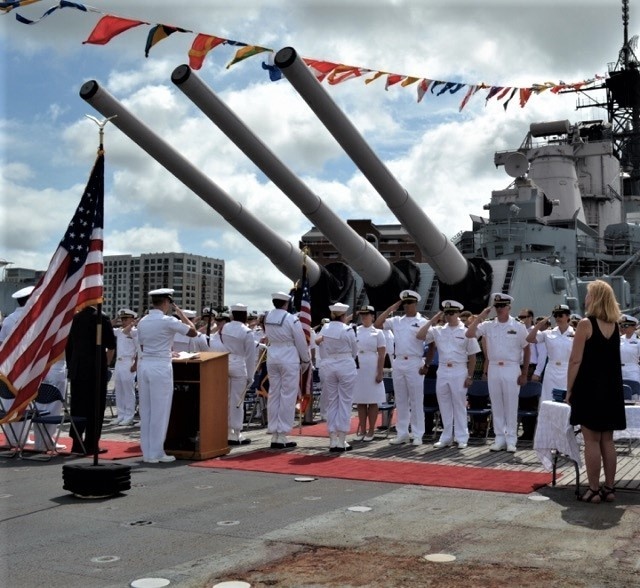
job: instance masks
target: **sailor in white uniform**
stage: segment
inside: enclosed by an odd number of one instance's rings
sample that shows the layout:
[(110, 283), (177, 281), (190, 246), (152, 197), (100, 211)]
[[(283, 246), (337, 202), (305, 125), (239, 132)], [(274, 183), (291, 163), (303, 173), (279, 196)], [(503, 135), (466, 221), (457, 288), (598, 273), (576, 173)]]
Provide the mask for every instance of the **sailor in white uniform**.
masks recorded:
[[(397, 416), (397, 436), (389, 442), (393, 444), (401, 444), (411, 441), (414, 446), (422, 445), (422, 440), (425, 430), (423, 376), (420, 372), (423, 362), (423, 342), (417, 339), (416, 334), (428, 321), (417, 312), (417, 304), (421, 298), (417, 291), (405, 290), (400, 293), (400, 299), (381, 314), (374, 323), (374, 327), (393, 331), (394, 339), (393, 382)], [(388, 318), (391, 313), (397, 311), (402, 304), (404, 308), (404, 315)], [(408, 432), (411, 425), (411, 433)]]
[(256, 365), (256, 346), (251, 329), (246, 325), (247, 315), (247, 308), (245, 304), (238, 303), (230, 306), (232, 320), (224, 328), (220, 334), (221, 342), (229, 353), (228, 360), (229, 385), (228, 392), (228, 445), (243, 445), (252, 442), (242, 434), (244, 415), (243, 399), (245, 390), (252, 380)]
[(386, 394), (383, 379), (383, 372), (386, 349), (386, 342), (383, 330), (377, 329), (372, 325), (375, 319), (375, 308), (371, 306), (364, 306), (358, 312), (362, 324), (357, 328), (358, 364), (357, 377), (352, 400), (357, 406), (359, 424), (355, 440), (369, 442), (374, 440), (375, 427), (379, 411), (379, 405), (386, 401)]
[(272, 434), (271, 448), (279, 449), (295, 447), (296, 443), (288, 440), (287, 435), (292, 430), (295, 417), (295, 406), (300, 384), (300, 372), (310, 368), (310, 354), (304, 333), (299, 319), (286, 310), (291, 296), (283, 292), (272, 293), (273, 310), (269, 311), (265, 318), (265, 333), (268, 339), (267, 366), (269, 381), (269, 392), (267, 405), (268, 419), (268, 431)]
[[(152, 306), (148, 313), (138, 324), (138, 341), (142, 352), (138, 365), (139, 403), (140, 419), (140, 435), (143, 460), (147, 463), (169, 462), (174, 461), (176, 457), (165, 454), (164, 446), (170, 415), (173, 393), (173, 374), (171, 360), (171, 348), (175, 334), (179, 333), (196, 338), (197, 332), (193, 324), (173, 302), (173, 288), (162, 288), (149, 292)], [(166, 314), (170, 311), (175, 312), (180, 319)]]
[[(25, 306), (31, 294), (35, 288), (34, 286), (27, 286), (13, 293), (11, 296), (19, 306), (14, 311), (5, 317), (0, 328), (0, 345), (8, 338), (24, 315), (25, 313)], [(18, 445), (20, 432), (22, 428), (22, 424), (6, 425), (5, 428), (9, 443), (13, 446)], [(0, 398), (0, 404), (4, 410), (8, 410), (14, 402), (14, 398)], [(64, 393), (66, 385), (60, 390)]]
[(635, 332), (638, 325), (638, 319), (628, 314), (623, 314), (620, 323), (621, 343), (620, 354), (621, 352), (622, 375), (623, 380), (630, 380), (636, 382), (640, 385), (640, 340)]
[(327, 418), (327, 427), (330, 437), (330, 452), (341, 452), (351, 450), (351, 445), (345, 440), (350, 428), (353, 391), (357, 376), (356, 361), (358, 350), (354, 328), (346, 324), (349, 306), (341, 303), (337, 303), (329, 306), (332, 320), (321, 329), (318, 339), (323, 358), (323, 368), (322, 386), (326, 398)]
[(490, 448), (491, 452), (506, 450), (511, 453), (516, 452), (517, 437), (519, 389), (527, 380), (530, 353), (526, 327), (509, 314), (513, 297), (502, 293), (493, 293), (490, 298), (497, 315), (495, 320), (486, 320), (493, 307), (486, 307), (472, 322), (466, 332), (468, 338), (482, 336), (486, 343), (488, 365), (488, 382), (491, 404), (493, 425), (495, 434), (495, 442)]
[[(173, 339), (172, 351), (176, 353), (184, 352), (191, 353), (198, 351), (194, 346), (194, 344), (197, 338), (188, 337), (177, 332)], [(182, 312), (188, 319), (194, 322), (197, 314), (195, 310), (190, 310), (184, 309)]]
[[(437, 313), (416, 334), (417, 338), (428, 343), (434, 342), (438, 349), (439, 359), (436, 381), (436, 393), (443, 426), (443, 431), (438, 441), (433, 445), (436, 449), (450, 446), (453, 441), (457, 442), (458, 448), (463, 449), (467, 447), (469, 436), (467, 410), (467, 389), (472, 384), (476, 361), (476, 354), (480, 352), (480, 347), (476, 338), (467, 338), (465, 334), (467, 329), (459, 318), (459, 314), (464, 308), (462, 304), (454, 300), (446, 300), (442, 302), (442, 311)], [(438, 322), (443, 315), (446, 323), (440, 326)]]
[(566, 389), (568, 364), (572, 349), (575, 332), (570, 323), (570, 309), (568, 305), (560, 304), (555, 306), (552, 312), (556, 325), (553, 329), (542, 330), (549, 319), (544, 317), (534, 325), (527, 337), (528, 343), (542, 343), (546, 346), (547, 362), (545, 370), (540, 401), (552, 400), (552, 389)]
[(135, 412), (135, 383), (137, 368), (137, 347), (135, 339), (136, 335), (135, 319), (137, 318), (137, 313), (130, 309), (123, 308), (118, 313), (122, 326), (114, 330), (116, 341), (116, 362), (113, 375), (114, 380), (117, 414), (115, 425), (132, 426)]

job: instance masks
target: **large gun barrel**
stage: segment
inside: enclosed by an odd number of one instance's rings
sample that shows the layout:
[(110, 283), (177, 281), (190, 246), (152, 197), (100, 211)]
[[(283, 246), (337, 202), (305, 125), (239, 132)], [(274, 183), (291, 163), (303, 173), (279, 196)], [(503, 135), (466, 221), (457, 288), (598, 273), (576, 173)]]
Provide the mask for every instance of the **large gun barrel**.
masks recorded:
[(82, 84), (80, 96), (105, 117), (113, 117), (113, 124), (202, 199), (262, 252), (286, 276), (293, 281), (300, 279), (302, 264), (306, 263), (310, 285), (322, 293), (318, 298), (328, 304), (339, 297), (334, 293), (342, 287), (331, 283), (335, 279), (323, 268), (255, 217), (238, 202), (234, 200), (214, 182), (130, 112), (115, 98), (94, 80)]
[(340, 252), (351, 268), (362, 277), (371, 303), (384, 309), (395, 301), (400, 290), (414, 286), (397, 268), (391, 265), (373, 245), (359, 235), (342, 219), (335, 213), (301, 180), (297, 177), (186, 64), (176, 67), (171, 77), (174, 84), (226, 135), (233, 141), (236, 145), (282, 191)]
[(420, 248), (430, 266), (434, 269), (441, 283), (441, 295), (455, 296), (469, 307), (481, 308), (491, 286), (485, 274), (491, 270), (484, 263), (471, 264), (439, 230), (407, 192), (373, 151), (351, 122), (339, 108), (309, 70), (293, 48), (287, 46), (276, 53), (275, 62), (285, 76), (386, 202), (388, 206)]

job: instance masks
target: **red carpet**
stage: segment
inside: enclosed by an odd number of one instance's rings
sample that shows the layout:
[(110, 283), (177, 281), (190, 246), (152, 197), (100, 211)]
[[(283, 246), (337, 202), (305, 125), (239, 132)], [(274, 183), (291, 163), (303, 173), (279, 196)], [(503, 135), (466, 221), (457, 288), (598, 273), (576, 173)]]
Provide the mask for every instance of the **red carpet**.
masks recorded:
[[(105, 454), (99, 454), (99, 459), (112, 460), (116, 460), (142, 456), (142, 453), (139, 442), (134, 442), (100, 439), (100, 448), (108, 449)], [(68, 449), (59, 451), (60, 455), (65, 456), (69, 456), (72, 443), (71, 439), (67, 437), (61, 437), (58, 443), (66, 446)], [(6, 445), (6, 439), (4, 435), (0, 435), (0, 444), (5, 449), (9, 449)], [(25, 446), (25, 453), (35, 453), (30, 445)]]
[(305, 455), (293, 452), (277, 452), (257, 450), (246, 454), (219, 458), (190, 464), (195, 467), (229, 469), (345, 479), (479, 490), (526, 494), (551, 482), (551, 474), (504, 470), (485, 468), (439, 465), (422, 462), (402, 462), (380, 459), (368, 459), (334, 454), (312, 455)]

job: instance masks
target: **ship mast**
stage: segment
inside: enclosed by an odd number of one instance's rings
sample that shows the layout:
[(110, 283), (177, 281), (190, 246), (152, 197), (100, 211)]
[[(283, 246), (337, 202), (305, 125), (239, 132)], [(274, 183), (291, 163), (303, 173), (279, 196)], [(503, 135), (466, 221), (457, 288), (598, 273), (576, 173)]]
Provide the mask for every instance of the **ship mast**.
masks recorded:
[(580, 91), (583, 95), (592, 90), (606, 90), (606, 102), (595, 100), (591, 97), (589, 101), (577, 103), (576, 109), (599, 107), (607, 110), (608, 120), (612, 127), (614, 153), (621, 163), (621, 168), (626, 174), (623, 191), (625, 196), (640, 195), (640, 78), (639, 63), (634, 51), (638, 41), (638, 35), (629, 38), (628, 31), (630, 9), (628, 0), (622, 0), (623, 43), (616, 63), (608, 63), (608, 76), (604, 84), (592, 87), (585, 91)]

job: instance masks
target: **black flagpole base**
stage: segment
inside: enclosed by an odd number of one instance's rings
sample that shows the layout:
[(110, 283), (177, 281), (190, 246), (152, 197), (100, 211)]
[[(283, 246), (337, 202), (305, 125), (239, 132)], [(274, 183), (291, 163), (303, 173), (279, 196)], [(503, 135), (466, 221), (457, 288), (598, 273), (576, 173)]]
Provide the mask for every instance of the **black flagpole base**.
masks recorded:
[(116, 496), (131, 488), (130, 473), (132, 468), (127, 465), (116, 463), (98, 464), (71, 464), (63, 465), (63, 489), (67, 490), (79, 498), (90, 499), (102, 499)]

